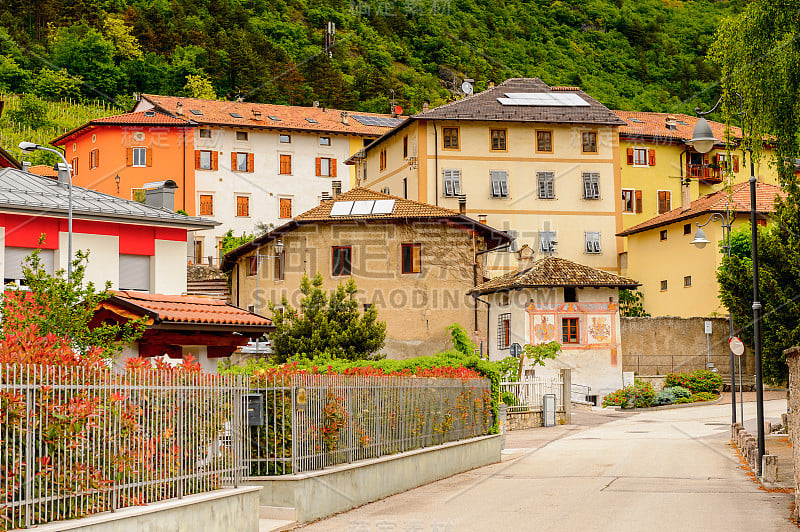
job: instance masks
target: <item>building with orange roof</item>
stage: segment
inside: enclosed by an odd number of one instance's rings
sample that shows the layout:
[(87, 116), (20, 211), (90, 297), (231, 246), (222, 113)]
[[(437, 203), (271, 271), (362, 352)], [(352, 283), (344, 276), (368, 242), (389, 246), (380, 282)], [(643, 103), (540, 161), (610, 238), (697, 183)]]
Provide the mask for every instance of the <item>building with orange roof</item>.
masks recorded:
[[(716, 272), (722, 261), (723, 253), (719, 246), (723, 238), (722, 224), (715, 220), (702, 228), (710, 243), (703, 250), (691, 245), (699, 224), (705, 223), (713, 213), (725, 214), (727, 208), (731, 213), (733, 230), (749, 223), (750, 203), (749, 183), (745, 182), (703, 196), (684, 207), (679, 207), (628, 228), (618, 235), (627, 238), (627, 264), (622, 274), (640, 281), (645, 310), (654, 316), (669, 316), (688, 317), (727, 314), (727, 310), (719, 302)], [(774, 208), (775, 198), (786, 194), (776, 185), (759, 182), (757, 186), (757, 210), (760, 224), (766, 225)]]
[[(486, 253), (479, 252), (500, 248), (511, 240), (507, 234), (457, 211), (361, 188), (356, 188), (320, 205), (225, 255), (221, 267), (231, 275), (231, 302), (240, 307), (262, 314), (270, 301), (278, 305), (284, 295), (293, 307), (299, 307), (302, 294), (299, 289), (302, 275), (322, 274), (324, 289), (331, 290), (352, 278), (358, 286), (358, 301), (365, 306), (375, 305), (379, 318), (387, 324), (386, 344), (382, 352), (393, 358), (405, 358), (431, 354), (449, 347), (447, 327), (456, 322), (474, 333), (475, 343), (482, 342), (483, 352), (487, 353), (487, 316), (485, 304), (469, 296), (467, 292), (486, 277)], [(494, 334), (494, 325), (489, 323), (489, 335)]]
[(189, 214), (212, 218), (223, 223), (217, 229), (195, 234), (189, 259), (195, 262), (218, 263), (219, 242), (229, 229), (237, 234), (257, 232), (260, 225), (279, 225), (296, 214), (351, 188), (351, 177), (342, 162), (366, 142), (379, 136), (400, 121), (389, 116), (321, 108), (207, 100), (145, 94), (140, 97), (132, 112), (93, 120), (54, 139), (51, 144), (63, 147), (68, 161), (72, 162), (75, 184), (127, 199), (142, 200), (146, 184), (168, 180), (176, 182), (175, 208)]

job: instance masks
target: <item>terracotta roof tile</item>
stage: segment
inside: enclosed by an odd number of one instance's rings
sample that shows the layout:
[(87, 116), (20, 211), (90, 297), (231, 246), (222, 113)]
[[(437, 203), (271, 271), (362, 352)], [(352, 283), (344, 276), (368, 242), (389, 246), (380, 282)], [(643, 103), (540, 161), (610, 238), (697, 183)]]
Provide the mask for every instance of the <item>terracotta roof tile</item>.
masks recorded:
[(639, 284), (634, 280), (613, 274), (568, 260), (560, 257), (547, 257), (536, 261), (529, 267), (509, 273), (486, 282), (473, 289), (471, 293), (489, 293), (511, 289), (529, 287), (559, 287), (564, 286), (591, 287), (634, 288)]
[(52, 166), (48, 165), (34, 165), (29, 168), (29, 171), (34, 174), (46, 177), (54, 177), (54, 178), (58, 176), (57, 172)]
[(100, 126), (106, 125), (125, 126), (173, 127), (193, 127), (196, 125), (190, 121), (179, 117), (175, 117), (161, 112), (153, 111), (138, 111), (94, 119), (67, 132), (51, 141), (50, 144), (57, 146), (63, 144), (71, 139), (86, 133)]
[[(347, 111), (318, 107), (291, 106), (248, 102), (236, 102), (144, 94), (141, 99), (155, 105), (159, 110), (173, 114), (177, 112), (179, 102), (184, 117), (202, 125), (219, 125), (319, 132), (327, 132), (374, 136), (380, 136), (396, 125), (390, 115), (353, 111)], [(364, 125), (353, 116), (387, 120), (392, 126)], [(347, 125), (343, 123), (342, 112), (348, 113)], [(270, 116), (280, 119), (272, 120)], [(193, 110), (201, 113), (196, 115)]]
[[(687, 141), (691, 139), (695, 125), (700, 118), (684, 114), (629, 111), (613, 111), (617, 116), (626, 123), (618, 130), (621, 138), (631, 137), (636, 138), (642, 137), (664, 139), (670, 139), (678, 141)], [(713, 121), (709, 121), (714, 136), (722, 142), (725, 138), (725, 124)], [(736, 139), (741, 138), (742, 133), (740, 128), (731, 126), (731, 133)], [(665, 126), (668, 118), (672, 119), (675, 129), (670, 129)]]
[[(716, 212), (725, 212), (729, 199), (727, 190), (723, 189), (699, 198), (691, 203), (689, 208), (685, 210), (681, 207), (677, 208), (620, 232), (617, 236), (627, 236), (705, 214)], [(774, 204), (776, 196), (786, 197), (786, 193), (776, 186), (759, 182), (756, 185), (756, 210), (760, 213), (769, 213), (774, 212)], [(730, 193), (730, 210), (737, 213), (750, 213), (750, 198), (749, 181), (732, 185)]]
[[(414, 118), (425, 119), (504, 121), (584, 124), (620, 125), (624, 123), (611, 110), (576, 87), (556, 87), (552, 88), (538, 78), (510, 78), (496, 86), (487, 90), (415, 115)], [(502, 105), (497, 99), (505, 97), (506, 93), (574, 93), (587, 102), (588, 106), (572, 106)]]
[[(355, 188), (339, 196), (295, 217), (296, 221), (338, 221), (384, 219), (409, 218), (430, 218), (451, 217), (460, 215), (457, 211), (394, 196), (363, 188)], [(394, 205), (391, 213), (339, 216), (330, 216), (331, 210), (337, 202), (352, 201), (367, 201), (369, 200), (394, 200)]]
[(238, 325), (271, 327), (273, 323), (269, 319), (233, 306), (221, 300), (202, 297), (157, 294), (129, 291), (112, 291), (115, 297), (123, 301), (157, 314), (158, 319), (163, 322), (184, 323), (191, 323), (201, 325)]

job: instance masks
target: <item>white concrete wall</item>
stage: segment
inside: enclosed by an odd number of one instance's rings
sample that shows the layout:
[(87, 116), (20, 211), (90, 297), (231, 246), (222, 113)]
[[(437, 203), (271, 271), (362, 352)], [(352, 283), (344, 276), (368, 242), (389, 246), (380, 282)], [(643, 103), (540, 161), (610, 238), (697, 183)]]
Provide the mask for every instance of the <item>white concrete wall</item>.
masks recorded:
[[(280, 143), (278, 131), (270, 131), (221, 127), (211, 129), (211, 138), (200, 138), (199, 129), (195, 129), (195, 150), (218, 151), (218, 170), (195, 170), (196, 182), (196, 207), (199, 214), (199, 195), (211, 193), (214, 197), (214, 214), (210, 217), (223, 223), (215, 229), (197, 233), (194, 238), (203, 240), (204, 256), (218, 256), (216, 237), (224, 235), (231, 228), (236, 235), (253, 232), (257, 222), (271, 223), (278, 227), (289, 220), (279, 218), (279, 198), (292, 198), (292, 215), (296, 216), (318, 205), (323, 192), (332, 193), (332, 180), (342, 181), (342, 193), (350, 189), (350, 167), (343, 164), (350, 154), (350, 137), (344, 135), (291, 132), (291, 143)], [(254, 169), (252, 173), (231, 171), (231, 152), (246, 152), (254, 154)], [(316, 157), (337, 158), (337, 177), (316, 177)], [(250, 195), (250, 217), (236, 217), (236, 195)], [(279, 175), (279, 154), (292, 155), (292, 175)], [(248, 131), (248, 141), (236, 140), (236, 131)], [(323, 135), (331, 138), (331, 146), (320, 146), (319, 139)]]
[[(119, 237), (115, 236), (78, 233), (73, 233), (73, 242), (72, 246), (73, 260), (78, 250), (90, 252), (84, 278), (84, 282), (93, 282), (98, 290), (104, 289), (106, 281), (110, 281), (112, 289), (118, 289), (119, 273)], [(62, 269), (67, 270), (68, 258), (68, 232), (59, 232), (59, 248), (56, 252), (55, 269)]]
[(150, 292), (154, 293), (174, 295), (181, 295), (186, 294), (187, 290), (186, 242), (181, 241), (161, 240), (155, 239), (155, 254), (151, 259), (151, 283)]

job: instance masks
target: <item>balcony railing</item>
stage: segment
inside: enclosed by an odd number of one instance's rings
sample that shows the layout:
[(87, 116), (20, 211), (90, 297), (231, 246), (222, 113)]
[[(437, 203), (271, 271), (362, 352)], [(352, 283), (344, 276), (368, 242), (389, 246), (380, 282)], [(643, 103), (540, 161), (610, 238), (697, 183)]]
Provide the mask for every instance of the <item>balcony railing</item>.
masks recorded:
[(695, 178), (710, 183), (718, 183), (722, 181), (721, 173), (719, 169), (713, 168), (706, 164), (687, 164), (687, 176), (690, 178)]

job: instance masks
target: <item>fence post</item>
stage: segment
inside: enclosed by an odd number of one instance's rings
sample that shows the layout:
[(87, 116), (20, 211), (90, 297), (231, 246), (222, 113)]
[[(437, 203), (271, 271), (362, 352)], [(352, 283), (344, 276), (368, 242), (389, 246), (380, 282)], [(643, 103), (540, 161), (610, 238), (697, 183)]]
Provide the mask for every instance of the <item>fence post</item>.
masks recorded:
[(567, 368), (561, 369), (562, 384), (563, 388), (562, 393), (564, 408), (564, 418), (566, 424), (571, 424), (571, 369)]

